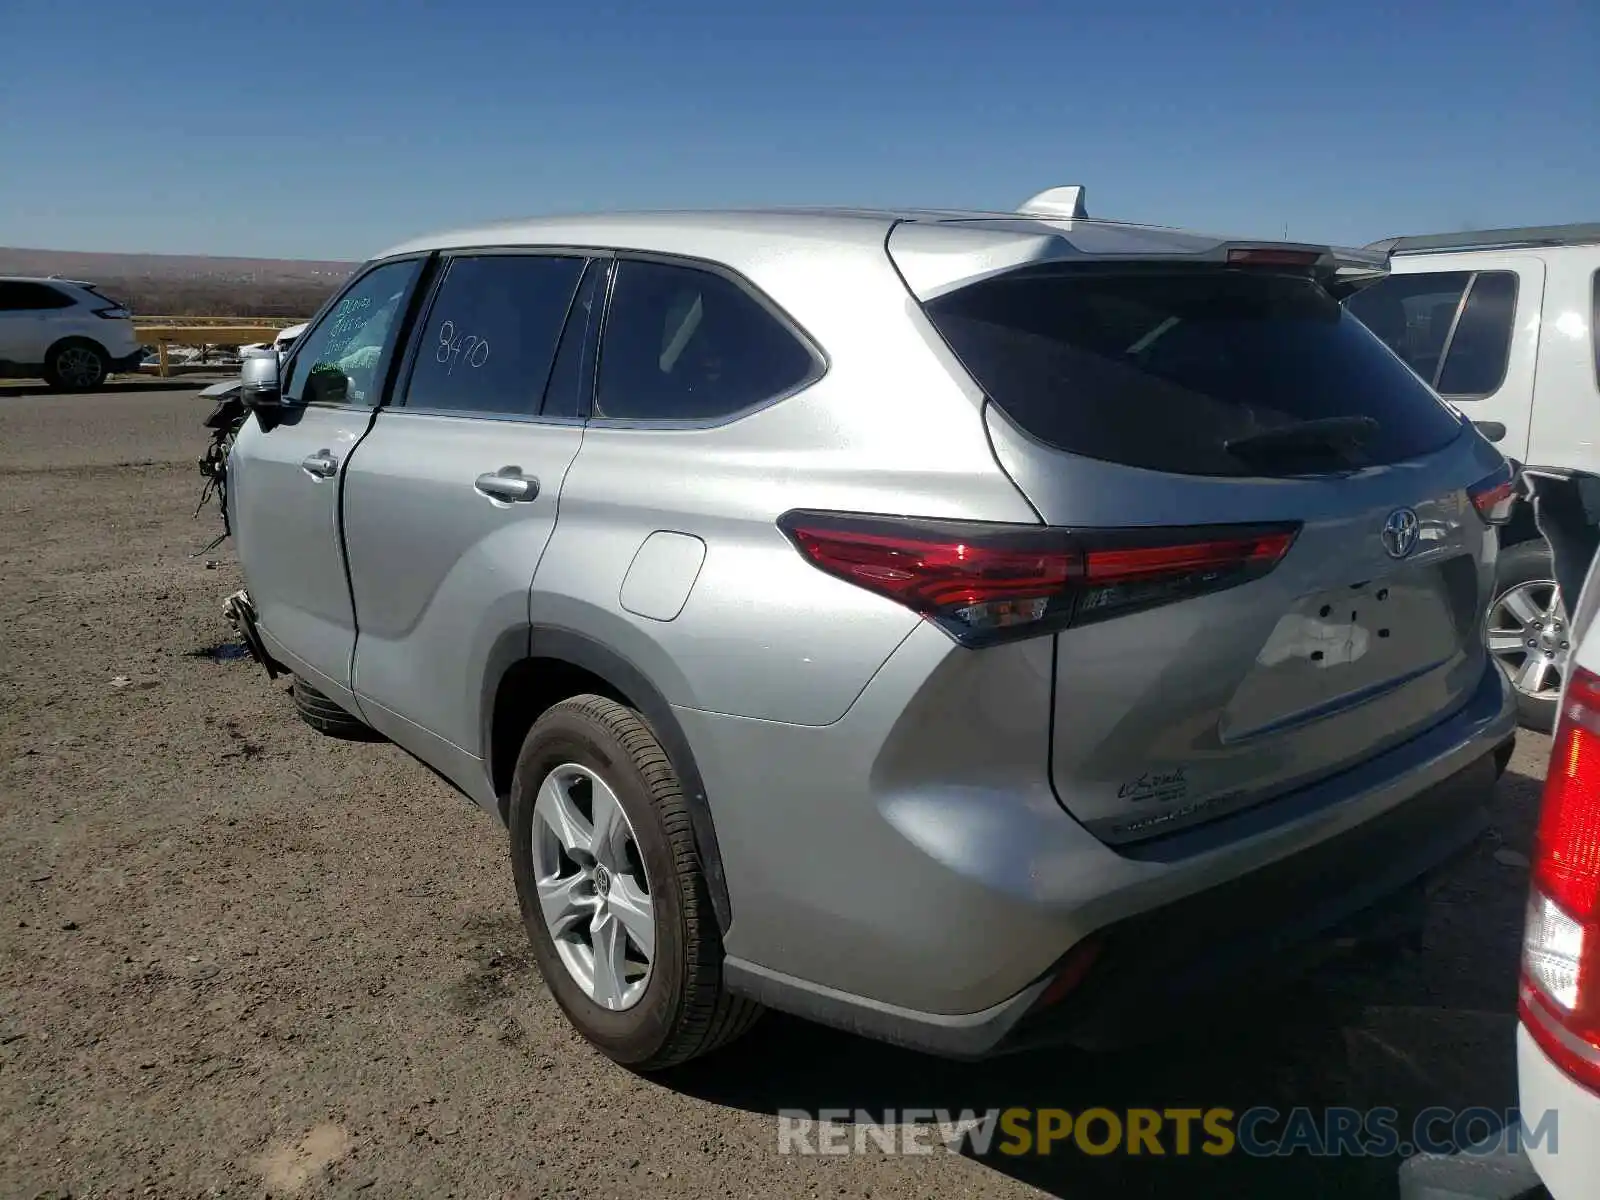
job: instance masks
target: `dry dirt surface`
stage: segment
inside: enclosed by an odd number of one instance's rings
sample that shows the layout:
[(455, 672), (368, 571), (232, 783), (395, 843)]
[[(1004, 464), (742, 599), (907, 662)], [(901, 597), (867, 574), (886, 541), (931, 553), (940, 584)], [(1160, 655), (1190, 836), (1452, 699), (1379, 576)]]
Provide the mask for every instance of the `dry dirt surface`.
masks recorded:
[(231, 637), (218, 606), (240, 580), (229, 549), (192, 558), (218, 527), (213, 509), (193, 521), (204, 410), (192, 381), (154, 382), (92, 396), (54, 397), (23, 386), (0, 387), (0, 1187), (5, 1196), (1024, 1196), (1394, 1196), (1395, 1159), (1095, 1158), (1072, 1152), (1021, 1160), (966, 1155), (802, 1157), (777, 1153), (777, 1109), (1274, 1105), (1491, 1106), (1514, 1104), (1514, 977), (1530, 829), (1547, 741), (1526, 737), (1497, 795), (1494, 830), (1434, 893), (1422, 954), (1402, 965), (1344, 965), (1294, 989), (1243, 995), (1230, 1023), (1177, 1022), (1179, 1036), (1148, 1049), (1101, 1058), (1054, 1052), (975, 1066), (939, 1062), (770, 1015), (734, 1050), (659, 1078), (642, 1079), (603, 1060), (569, 1030), (530, 965), (501, 829), (393, 746), (327, 741), (298, 722), (284, 690), (248, 661), (214, 654)]

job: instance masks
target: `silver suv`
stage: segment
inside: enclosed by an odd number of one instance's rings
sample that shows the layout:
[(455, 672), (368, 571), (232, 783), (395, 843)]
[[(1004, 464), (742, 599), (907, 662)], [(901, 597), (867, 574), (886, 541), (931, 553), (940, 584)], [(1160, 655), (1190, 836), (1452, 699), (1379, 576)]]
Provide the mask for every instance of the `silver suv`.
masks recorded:
[(231, 451), (229, 508), (246, 586), (230, 607), (271, 672), (290, 672), (300, 712), (325, 733), (392, 738), (506, 824), (523, 918), (547, 987), (578, 1029), (615, 1060), (649, 1070), (724, 1044), (768, 1006), (937, 1053), (971, 1057), (1060, 1038), (1099, 1046), (1299, 957), (1378, 898), (1402, 892), (1474, 837), (1514, 732), (1514, 708), (1481, 637), (1511, 473), (1500, 455), (1337, 302), (1375, 268), (1357, 255), (1091, 220), (1049, 193), (1016, 213), (773, 211), (548, 219), (469, 229), (403, 244), (358, 271), (287, 357), (247, 360), (248, 419)]

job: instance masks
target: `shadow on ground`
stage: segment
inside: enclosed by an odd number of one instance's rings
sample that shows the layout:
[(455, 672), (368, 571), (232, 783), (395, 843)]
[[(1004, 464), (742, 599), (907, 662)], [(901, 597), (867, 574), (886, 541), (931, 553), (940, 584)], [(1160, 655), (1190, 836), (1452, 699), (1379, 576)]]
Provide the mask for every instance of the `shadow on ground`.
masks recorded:
[[(1137, 1049), (1104, 1056), (1052, 1050), (968, 1065), (932, 1059), (771, 1014), (732, 1053), (737, 1069), (716, 1057), (688, 1065), (661, 1082), (690, 1094), (750, 1111), (860, 1109), (883, 1121), (882, 1110), (1043, 1108), (1111, 1110), (1269, 1106), (1285, 1114), (1297, 1107), (1395, 1108), (1398, 1141), (1408, 1141), (1419, 1112), (1433, 1106), (1504, 1111), (1515, 1106), (1514, 999), (1526, 873), (1514, 864), (1529, 848), (1540, 780), (1511, 772), (1497, 790), (1490, 833), (1443, 876), (1430, 899), (1423, 948), (1413, 955), (1341, 961), (1291, 985), (1242, 995), (1226, 1021), (1179, 1013), (1168, 1036)], [(1068, 1144), (1048, 1156), (973, 1155), (990, 1168), (1059, 1197), (1284, 1197), (1393, 1198), (1400, 1156), (1315, 1158), (1303, 1153), (1282, 1157), (1175, 1155), (1163, 1156), (1087, 1155)], [(1428, 1127), (1434, 1138), (1449, 1138), (1449, 1122)]]

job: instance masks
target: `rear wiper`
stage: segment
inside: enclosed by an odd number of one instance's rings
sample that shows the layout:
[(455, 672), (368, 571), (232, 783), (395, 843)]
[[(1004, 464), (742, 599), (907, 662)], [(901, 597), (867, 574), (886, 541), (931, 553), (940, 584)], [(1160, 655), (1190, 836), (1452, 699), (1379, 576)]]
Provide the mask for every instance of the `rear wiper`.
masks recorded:
[(1225, 451), (1243, 457), (1254, 457), (1305, 454), (1334, 454), (1352, 458), (1380, 428), (1378, 420), (1365, 416), (1340, 416), (1302, 421), (1227, 440), (1223, 443)]

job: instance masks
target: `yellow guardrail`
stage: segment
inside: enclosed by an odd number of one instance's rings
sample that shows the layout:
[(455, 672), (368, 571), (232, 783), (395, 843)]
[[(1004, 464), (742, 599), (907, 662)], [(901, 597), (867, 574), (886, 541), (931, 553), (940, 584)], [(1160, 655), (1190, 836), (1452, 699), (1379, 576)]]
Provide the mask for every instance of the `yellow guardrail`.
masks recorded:
[(272, 341), (281, 330), (302, 322), (293, 318), (148, 317), (135, 319), (134, 328), (141, 345), (155, 345), (157, 353), (159, 375), (164, 378), (170, 375), (169, 347), (173, 345), (239, 345)]

